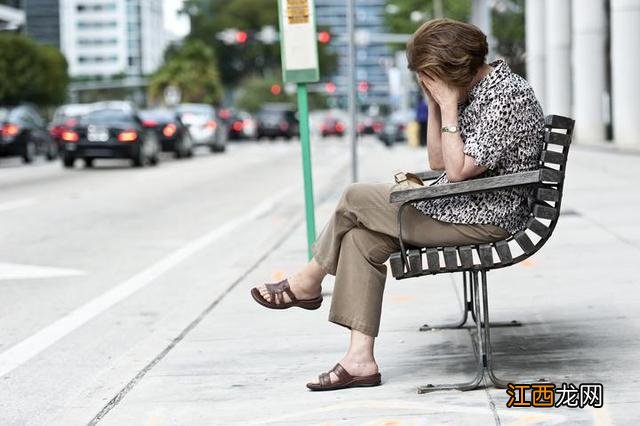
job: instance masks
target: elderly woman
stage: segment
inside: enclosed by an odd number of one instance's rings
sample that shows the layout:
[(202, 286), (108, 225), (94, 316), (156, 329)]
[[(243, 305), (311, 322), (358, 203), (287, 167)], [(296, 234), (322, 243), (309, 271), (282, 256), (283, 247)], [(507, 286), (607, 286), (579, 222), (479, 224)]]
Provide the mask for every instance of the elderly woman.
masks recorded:
[[(428, 159), (431, 169), (446, 172), (437, 184), (525, 171), (537, 168), (544, 123), (542, 110), (529, 84), (511, 71), (503, 60), (485, 64), (488, 47), (485, 35), (475, 26), (446, 19), (438, 19), (422, 24), (407, 45), (408, 67), (414, 72), (428, 103)], [(386, 271), (385, 263), (390, 254), (399, 250), (397, 219), (398, 205), (389, 203), (390, 185), (357, 183), (349, 186), (344, 192), (331, 218), (313, 246), (314, 258), (293, 276), (278, 283), (266, 284), (253, 288), (251, 294), (256, 301), (267, 308), (282, 309), (293, 307), (316, 310), (322, 303), (321, 282), (328, 273), (336, 277), (328, 320), (350, 329), (351, 339), (346, 354), (335, 367), (307, 385), (310, 390), (332, 390), (358, 386), (377, 386), (382, 381), (374, 355), (374, 339), (378, 335)], [(403, 232), (408, 243), (417, 246), (461, 245), (497, 241), (524, 228), (528, 214), (527, 189), (510, 189), (418, 202), (403, 215)]]

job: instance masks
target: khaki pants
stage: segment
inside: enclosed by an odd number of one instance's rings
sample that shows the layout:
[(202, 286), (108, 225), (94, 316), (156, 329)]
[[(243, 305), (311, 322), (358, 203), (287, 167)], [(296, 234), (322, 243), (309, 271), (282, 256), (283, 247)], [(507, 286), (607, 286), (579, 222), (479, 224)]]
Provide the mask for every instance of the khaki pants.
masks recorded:
[[(346, 188), (331, 218), (313, 246), (314, 257), (326, 273), (336, 276), (331, 306), (329, 321), (371, 336), (377, 336), (379, 329), (383, 292), (387, 275), (385, 263), (391, 254), (399, 250), (397, 219), (398, 204), (389, 203), (390, 184), (355, 183)], [(416, 246), (461, 245), (495, 241), (505, 238), (510, 233), (495, 225), (457, 224), (442, 222), (422, 213), (411, 206), (404, 210), (402, 221), (404, 243)]]

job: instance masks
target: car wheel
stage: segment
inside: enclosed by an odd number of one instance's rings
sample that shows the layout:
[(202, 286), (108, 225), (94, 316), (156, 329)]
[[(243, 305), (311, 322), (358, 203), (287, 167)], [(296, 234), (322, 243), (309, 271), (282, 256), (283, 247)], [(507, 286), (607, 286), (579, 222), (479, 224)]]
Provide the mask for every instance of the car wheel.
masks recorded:
[(84, 164), (86, 168), (92, 168), (94, 164), (94, 159), (92, 158), (85, 158), (84, 160)]
[(46, 160), (51, 161), (57, 158), (59, 153), (57, 143), (53, 142), (49, 144), (46, 155)]
[(63, 166), (66, 168), (74, 168), (75, 158), (67, 154), (66, 153), (63, 157)]
[(145, 154), (144, 154), (142, 146), (139, 146), (133, 156), (131, 160), (134, 167), (143, 167), (145, 164)]
[(174, 157), (175, 159), (179, 159), (183, 158), (183, 157), (181, 149), (176, 149), (174, 152)]
[(32, 140), (27, 140), (25, 143), (22, 157), (24, 162), (27, 163), (32, 163), (36, 155), (37, 148), (35, 142), (31, 141)]

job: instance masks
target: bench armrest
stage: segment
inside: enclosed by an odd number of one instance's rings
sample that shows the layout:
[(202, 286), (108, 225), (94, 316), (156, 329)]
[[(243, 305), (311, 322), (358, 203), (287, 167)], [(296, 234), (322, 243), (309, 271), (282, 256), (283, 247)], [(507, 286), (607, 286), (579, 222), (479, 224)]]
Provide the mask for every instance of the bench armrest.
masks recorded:
[(429, 170), (430, 171), (418, 172), (417, 172), (412, 173), (416, 175), (419, 177), (424, 181), (433, 180), (438, 178), (445, 172), (441, 171), (437, 171)]
[(471, 179), (466, 181), (457, 182), (406, 190), (393, 191), (390, 195), (390, 203), (405, 203), (409, 202), (440, 198), (451, 196), (501, 189), (544, 182), (558, 182), (559, 176), (558, 171), (551, 169), (542, 168), (537, 170), (504, 175), (482, 178)]

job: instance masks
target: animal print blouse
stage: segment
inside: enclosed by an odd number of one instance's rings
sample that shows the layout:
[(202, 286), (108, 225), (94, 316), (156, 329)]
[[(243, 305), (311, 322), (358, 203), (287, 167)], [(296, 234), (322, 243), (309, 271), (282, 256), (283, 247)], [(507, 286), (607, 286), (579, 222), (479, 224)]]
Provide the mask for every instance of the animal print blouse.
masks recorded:
[[(459, 106), (459, 125), (461, 137), (464, 143), (464, 153), (474, 158), (476, 164), (485, 166), (489, 169), (477, 177), (487, 177), (533, 170), (538, 167), (544, 129), (544, 118), (542, 110), (529, 83), (513, 72), (502, 59), (489, 64), (495, 69), (478, 82), (471, 91), (465, 104)], [(530, 211), (528, 204), (529, 189), (523, 187), (416, 202), (414, 206), (423, 213), (443, 222), (466, 224), (492, 224), (502, 228), (513, 234), (525, 227)], [(434, 184), (444, 184), (449, 182), (445, 175)]]

